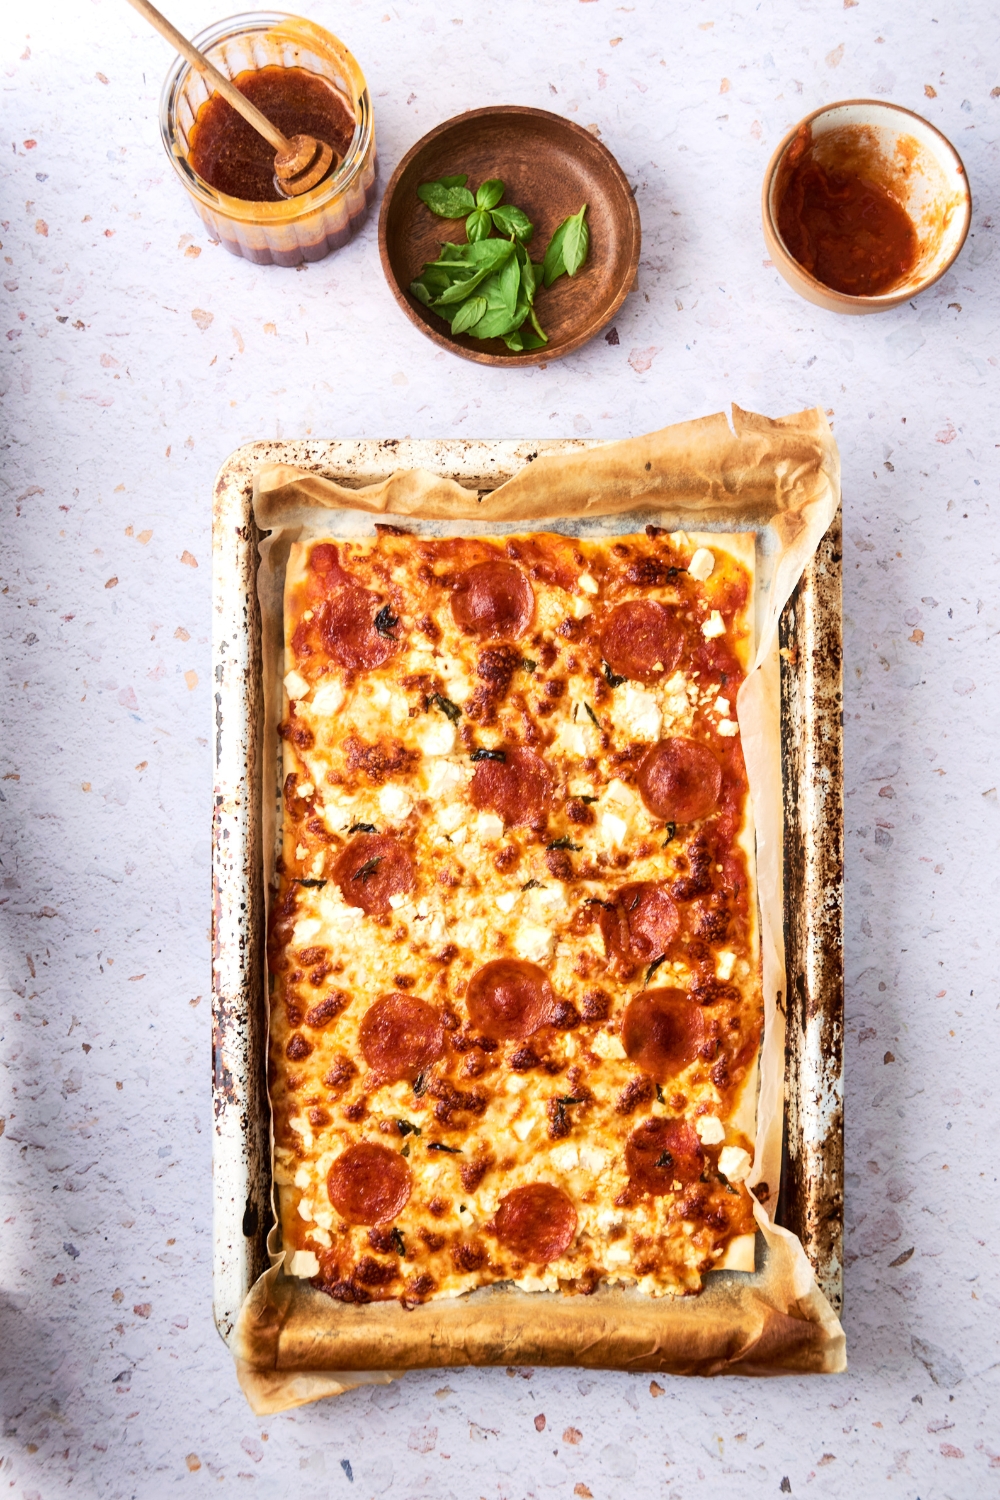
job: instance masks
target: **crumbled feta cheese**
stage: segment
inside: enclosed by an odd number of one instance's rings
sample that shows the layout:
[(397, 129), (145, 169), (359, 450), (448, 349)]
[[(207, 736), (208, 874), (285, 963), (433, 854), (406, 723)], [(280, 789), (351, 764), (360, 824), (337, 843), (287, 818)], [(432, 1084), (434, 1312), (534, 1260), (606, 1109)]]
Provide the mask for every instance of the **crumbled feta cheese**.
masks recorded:
[(604, 1170), (610, 1161), (612, 1154), (601, 1148), (586, 1145), (582, 1145), (579, 1150), (580, 1165), (587, 1171), (597, 1174)]
[(294, 1186), (302, 1190), (308, 1188), (310, 1184), (311, 1178), (308, 1168), (304, 1166), (300, 1166), (297, 1170), (294, 1177)]
[(551, 1159), (554, 1165), (561, 1171), (570, 1171), (579, 1164), (579, 1155), (575, 1145), (568, 1143), (552, 1150)]
[(717, 731), (720, 736), (728, 738), (736, 736), (739, 732), (739, 724), (734, 720), (728, 719), (720, 722), (717, 727)]
[(451, 833), (461, 825), (466, 815), (466, 808), (459, 804), (451, 804), (438, 810), (436, 817), (437, 825), (446, 833)]
[(730, 718), (731, 708), (730, 701), (726, 698), (721, 696), (716, 698), (714, 706), (715, 710), (722, 718)]
[(569, 755), (582, 757), (588, 753), (588, 740), (585, 726), (566, 721), (559, 726), (556, 743), (556, 748), (560, 749)]
[(534, 1128), (537, 1122), (537, 1118), (532, 1115), (525, 1115), (514, 1122), (511, 1128), (518, 1139), (524, 1141)]
[(387, 686), (383, 683), (379, 682), (375, 682), (371, 688), (370, 698), (373, 706), (382, 709), (387, 708), (391, 700), (391, 693)]
[(562, 891), (557, 887), (542, 886), (535, 889), (532, 894), (535, 901), (543, 906), (550, 906), (563, 904), (564, 898)]
[(427, 787), (429, 796), (436, 799), (456, 790), (463, 785), (464, 779), (461, 768), (452, 762), (438, 759), (434, 761), (430, 769)]
[(716, 976), (724, 982), (728, 982), (732, 976), (737, 956), (732, 951), (722, 950), (716, 956)]
[(412, 799), (406, 789), (390, 782), (380, 790), (378, 796), (378, 803), (381, 811), (388, 819), (402, 819), (406, 817), (412, 808)]
[(606, 1060), (623, 1060), (627, 1057), (624, 1047), (620, 1039), (603, 1031), (598, 1031), (591, 1044), (591, 1050), (600, 1057)]
[(596, 580), (588, 573), (584, 573), (579, 576), (578, 581), (579, 586), (586, 594), (595, 595), (599, 592), (599, 586)]
[(312, 938), (320, 931), (322, 924), (319, 918), (311, 917), (302, 917), (295, 924), (292, 934), (292, 945), (296, 947), (307, 945)]
[(719, 1143), (725, 1139), (725, 1130), (720, 1120), (716, 1116), (706, 1115), (695, 1120), (695, 1130), (703, 1144), (711, 1145)]
[(328, 884), (319, 897), (319, 905), (324, 924), (342, 938), (353, 928), (357, 920), (364, 916), (363, 909), (346, 904), (337, 885)]
[(311, 708), (314, 715), (324, 717), (337, 713), (344, 703), (346, 695), (342, 683), (337, 678), (331, 678), (316, 687), (312, 695), (312, 701)]
[(518, 896), (518, 892), (507, 892), (495, 898), (495, 905), (502, 913), (509, 913), (517, 902)]
[(581, 619), (589, 617), (592, 613), (592, 606), (586, 599), (576, 596), (571, 599), (571, 605), (573, 616), (577, 619)]
[(304, 781), (297, 786), (297, 795), (303, 799), (307, 799), (313, 796), (315, 791), (315, 785), (310, 781)]
[(580, 798), (593, 797), (596, 795), (594, 786), (590, 782), (578, 780), (569, 781), (569, 791), (571, 796)]
[(718, 1166), (719, 1172), (730, 1181), (741, 1181), (745, 1179), (749, 1172), (751, 1164), (751, 1158), (748, 1152), (741, 1147), (727, 1146), (720, 1152)]
[(607, 1265), (625, 1265), (631, 1261), (631, 1253), (628, 1247), (619, 1243), (614, 1243), (606, 1250), (604, 1256)]
[(286, 1271), (288, 1275), (307, 1279), (316, 1276), (319, 1272), (319, 1261), (315, 1253), (309, 1250), (296, 1250), (286, 1260)]
[(304, 1197), (300, 1199), (298, 1206), (298, 1213), (301, 1218), (307, 1222), (311, 1222), (313, 1214), (313, 1204), (311, 1199)]
[(698, 581), (703, 582), (709, 578), (714, 570), (715, 564), (714, 554), (708, 548), (698, 548), (694, 553), (688, 565), (687, 572)]
[(310, 683), (296, 671), (291, 669), (284, 677), (284, 685), (286, 693), (289, 699), (295, 701), (305, 699), (310, 691)]
[(611, 714), (614, 723), (624, 734), (638, 739), (655, 740), (660, 734), (662, 716), (655, 695), (642, 687), (629, 682), (614, 690)]
[(514, 950), (520, 958), (535, 963), (541, 963), (551, 956), (555, 942), (554, 935), (549, 928), (526, 922), (522, 922), (517, 929), (514, 938)]
[(609, 784), (604, 795), (606, 801), (618, 804), (624, 807), (630, 807), (634, 800), (634, 793), (620, 780), (615, 777)]
[(478, 816), (476, 822), (476, 833), (482, 842), (494, 842), (503, 835), (503, 821), (497, 814), (490, 812), (481, 812)]
[(332, 1238), (329, 1232), (325, 1228), (319, 1227), (313, 1227), (310, 1233), (310, 1237), (324, 1248), (330, 1248), (332, 1245)]
[(610, 812), (603, 812), (601, 819), (601, 830), (604, 836), (608, 841), (617, 845), (621, 845), (625, 838), (627, 831), (627, 824), (624, 819)]
[(296, 847), (295, 855), (297, 860), (304, 860), (307, 856), (309, 851), (307, 846), (299, 844)]
[(408, 898), (405, 894), (401, 893), (389, 895), (388, 904), (392, 910), (399, 910), (407, 904)]
[(455, 726), (447, 719), (442, 716), (436, 716), (427, 719), (421, 727), (418, 738), (423, 755), (430, 757), (446, 756), (454, 750), (456, 738)]
[(725, 635), (725, 625), (718, 610), (713, 610), (708, 619), (702, 624), (701, 631), (702, 635), (709, 639)]

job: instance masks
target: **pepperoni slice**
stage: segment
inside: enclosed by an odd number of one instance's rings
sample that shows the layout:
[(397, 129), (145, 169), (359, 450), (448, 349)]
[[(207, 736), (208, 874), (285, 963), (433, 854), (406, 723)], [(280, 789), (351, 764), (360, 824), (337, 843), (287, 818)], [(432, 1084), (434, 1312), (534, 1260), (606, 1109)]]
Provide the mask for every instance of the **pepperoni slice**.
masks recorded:
[(703, 1010), (685, 992), (674, 988), (660, 988), (640, 992), (629, 1003), (622, 1018), (621, 1039), (627, 1056), (657, 1082), (662, 1083), (675, 1076), (695, 1060), (705, 1035)]
[(310, 566), (314, 574), (329, 590), (355, 582), (351, 575), (344, 570), (340, 563), (338, 546), (333, 543), (316, 543), (310, 554)]
[(722, 770), (712, 751), (703, 743), (683, 737), (661, 740), (648, 751), (638, 769), (637, 782), (641, 797), (649, 811), (657, 817), (681, 823), (689, 823), (708, 816), (718, 806), (722, 785)]
[(444, 1035), (440, 1013), (436, 1008), (414, 996), (395, 992), (379, 998), (367, 1010), (360, 1024), (359, 1043), (365, 1061), (382, 1082), (413, 1081), (419, 1073), (443, 1055)]
[(514, 1189), (502, 1198), (492, 1223), (493, 1232), (502, 1245), (516, 1255), (531, 1263), (546, 1263), (560, 1257), (572, 1242), (577, 1230), (577, 1213), (571, 1200), (563, 1190), (550, 1183), (538, 1182)]
[(498, 560), (479, 563), (461, 574), (451, 600), (452, 611), (455, 622), (464, 633), (486, 641), (515, 640), (526, 632), (533, 620), (535, 603), (532, 587), (525, 575), (514, 563)]
[[(401, 624), (387, 604), (371, 591), (354, 584), (340, 588), (321, 608), (320, 630), (323, 640), (334, 659), (345, 669), (371, 670), (383, 664), (398, 649)], [(381, 631), (376, 625), (376, 618), (382, 627)]]
[(550, 982), (542, 969), (526, 961), (505, 958), (489, 962), (477, 971), (469, 981), (466, 997), (466, 1004), (473, 1025), (493, 1040), (526, 1040), (550, 1020), (554, 1012), (555, 998)]
[(470, 797), (477, 808), (497, 812), (507, 827), (531, 825), (545, 812), (551, 793), (551, 779), (544, 761), (534, 751), (521, 747), (505, 751), (505, 761), (485, 760), (478, 762), (470, 786)]
[(644, 683), (655, 682), (673, 670), (681, 655), (684, 637), (683, 630), (675, 611), (651, 600), (637, 600), (624, 603), (613, 609), (603, 625), (600, 642), (603, 658), (615, 673)]
[(648, 962), (664, 954), (677, 935), (680, 924), (680, 917), (675, 903), (660, 885), (648, 881), (623, 885), (616, 891), (613, 906), (601, 908), (599, 923), (609, 957), (623, 962)]
[(360, 908), (368, 915), (384, 916), (390, 909), (389, 896), (408, 892), (413, 889), (415, 880), (414, 866), (409, 850), (392, 835), (363, 833), (356, 836), (340, 855), (334, 867), (333, 877), (340, 889), (347, 905)]
[(706, 1162), (700, 1141), (693, 1127), (685, 1120), (654, 1118), (647, 1120), (632, 1133), (626, 1145), (626, 1165), (632, 1184), (642, 1191), (659, 1197), (671, 1191), (675, 1181), (687, 1184), (699, 1180)]
[(334, 1162), (327, 1179), (328, 1195), (333, 1206), (347, 1222), (362, 1225), (385, 1224), (398, 1216), (410, 1198), (412, 1187), (412, 1179), (409, 1167), (399, 1154), (381, 1145), (369, 1142), (361, 1142), (344, 1150)]

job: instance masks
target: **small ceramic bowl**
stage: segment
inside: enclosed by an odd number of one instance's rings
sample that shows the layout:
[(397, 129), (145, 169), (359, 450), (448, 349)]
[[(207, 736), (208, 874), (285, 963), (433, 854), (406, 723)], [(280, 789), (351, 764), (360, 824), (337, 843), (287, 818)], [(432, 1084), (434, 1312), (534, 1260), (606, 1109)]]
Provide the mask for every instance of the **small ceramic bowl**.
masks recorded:
[[(424, 335), (451, 352), (476, 362), (498, 366), (542, 365), (578, 349), (608, 324), (634, 284), (641, 247), (640, 215), (626, 176), (608, 149), (587, 130), (552, 112), (520, 106), (493, 106), (473, 110), (442, 123), (417, 142), (401, 160), (386, 189), (380, 213), (379, 243), (383, 272), (399, 306)], [(453, 335), (447, 323), (412, 295), (409, 288), (425, 261), (435, 258), (443, 241), (465, 241), (464, 222), (435, 218), (416, 195), (420, 183), (463, 172), (473, 184), (496, 177), (505, 182), (505, 201), (520, 206), (536, 225), (529, 253), (538, 261), (559, 223), (586, 203), (591, 237), (589, 258), (575, 277), (561, 276), (550, 288), (539, 292), (536, 310), (550, 342), (542, 349), (511, 353), (500, 339), (478, 340), (464, 334)]]
[[(857, 315), (889, 309), (913, 298), (939, 279), (956, 260), (968, 232), (971, 215), (971, 194), (963, 163), (954, 147), (934, 126), (910, 110), (882, 101), (850, 99), (812, 112), (784, 137), (772, 157), (765, 174), (762, 197), (764, 239), (776, 268), (792, 288), (809, 301), (833, 312)], [(778, 212), (785, 180), (786, 152), (803, 134), (811, 138), (811, 149), (820, 162), (826, 153), (832, 166), (838, 158), (838, 141), (850, 140), (852, 159), (888, 188), (905, 208), (915, 228), (919, 246), (916, 264), (906, 278), (885, 292), (873, 295), (851, 295), (833, 290), (810, 273), (789, 253), (778, 230)]]

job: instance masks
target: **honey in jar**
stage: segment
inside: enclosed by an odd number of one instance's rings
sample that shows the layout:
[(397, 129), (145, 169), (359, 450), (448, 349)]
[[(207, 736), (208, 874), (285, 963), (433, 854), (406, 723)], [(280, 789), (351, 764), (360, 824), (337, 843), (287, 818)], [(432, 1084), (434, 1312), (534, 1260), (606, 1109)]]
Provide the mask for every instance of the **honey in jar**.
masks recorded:
[[(232, 197), (253, 202), (279, 202), (286, 196), (276, 186), (274, 172), (274, 147), (237, 113), (220, 94), (214, 92), (200, 107), (191, 132), (189, 158), (192, 169), (213, 188)], [(347, 154), (355, 129), (354, 113), (331, 82), (301, 67), (267, 66), (238, 73), (232, 83), (288, 138), (302, 133), (329, 144), (334, 152), (334, 168)]]

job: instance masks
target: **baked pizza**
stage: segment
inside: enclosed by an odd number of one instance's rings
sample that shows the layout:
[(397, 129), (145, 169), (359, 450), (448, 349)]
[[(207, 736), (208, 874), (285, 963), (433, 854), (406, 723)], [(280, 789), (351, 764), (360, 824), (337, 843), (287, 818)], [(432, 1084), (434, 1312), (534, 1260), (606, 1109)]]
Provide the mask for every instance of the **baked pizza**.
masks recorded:
[(750, 804), (735, 703), (752, 651), (754, 537), (664, 532), (584, 540), (553, 533), (440, 539), (376, 524), (374, 538), (296, 542), (286, 571), (282, 830), (269, 936), (271, 987), (270, 1073), (275, 1169), (286, 1270), (345, 1302), (449, 1298), (500, 1280), (530, 1290), (590, 1293), (603, 1283), (626, 1283), (651, 1296), (697, 1293), (712, 1268), (752, 1269), (753, 1206), (743, 1183), (752, 1160), (757, 1060), (763, 1019)]

